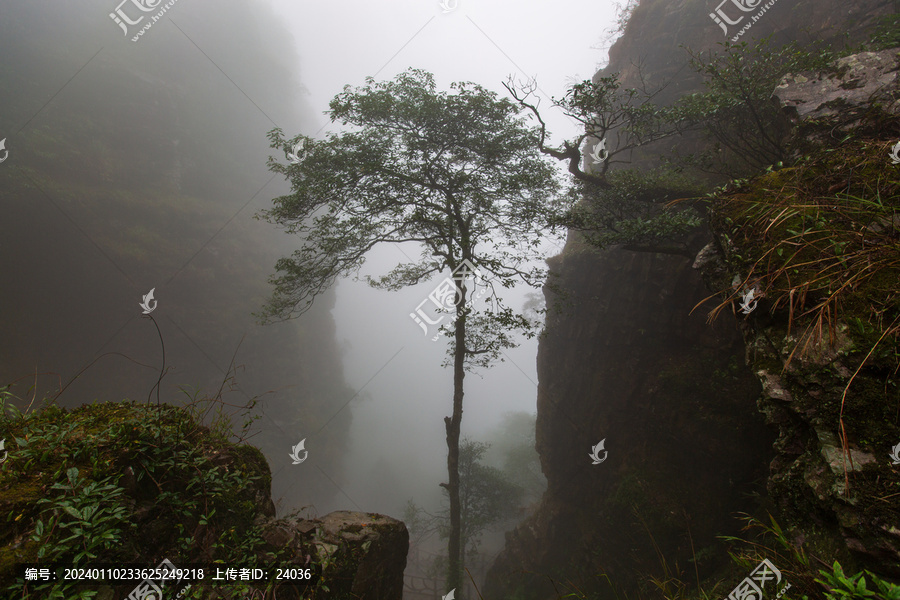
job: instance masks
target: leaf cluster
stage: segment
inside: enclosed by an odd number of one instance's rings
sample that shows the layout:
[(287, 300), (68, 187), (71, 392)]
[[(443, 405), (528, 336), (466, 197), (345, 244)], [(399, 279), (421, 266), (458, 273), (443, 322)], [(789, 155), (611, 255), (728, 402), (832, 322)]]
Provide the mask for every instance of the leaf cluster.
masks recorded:
[[(74, 466), (66, 471), (66, 481), (53, 484), (50, 489), (59, 491), (59, 496), (53, 499), (43, 498), (36, 503), (43, 508), (42, 515), (36, 522), (32, 540), (41, 544), (37, 554), (38, 558), (44, 557), (51, 548), (57, 557), (73, 564), (82, 564), (95, 559), (102, 553), (114, 549), (119, 542), (123, 527), (130, 525), (125, 519), (128, 510), (123, 504), (123, 489), (113, 483), (113, 477), (107, 477), (99, 481), (87, 482), (79, 476), (79, 470)], [(51, 539), (55, 540), (52, 546), (48, 543)]]
[(702, 223), (702, 214), (695, 207), (679, 202), (683, 199), (697, 197), (702, 193), (702, 187), (687, 176), (669, 169), (646, 170), (622, 169), (610, 173), (608, 177), (611, 187), (601, 187), (585, 182), (574, 182), (569, 192), (574, 199), (582, 198), (562, 219), (569, 228), (583, 232), (587, 242), (601, 248), (623, 243), (630, 249), (667, 252), (689, 255), (690, 250), (685, 241), (686, 236)]
[(844, 54), (829, 49), (821, 44), (802, 46), (795, 41), (774, 49), (770, 36), (757, 42), (723, 43), (721, 51), (710, 50), (697, 52), (687, 48), (692, 68), (704, 77), (705, 90), (684, 96), (679, 99), (673, 112), (679, 118), (700, 124), (711, 145), (703, 151), (671, 159), (709, 172), (734, 178), (756, 173), (767, 166), (788, 160), (786, 145), (789, 124), (772, 94), (785, 75), (805, 71), (827, 72), (833, 70), (832, 62)]
[[(241, 565), (255, 563), (264, 544), (261, 531), (253, 522), (258, 510), (250, 492), (258, 487), (261, 475), (245, 467), (255, 459), (245, 457), (243, 447), (231, 446), (208, 432), (178, 408), (164, 405), (160, 408), (124, 403), (107, 403), (84, 406), (70, 413), (52, 405), (27, 415), (11, 408), (1, 396), (0, 410), (10, 416), (0, 419), (0, 438), (6, 436), (9, 455), (0, 472), (0, 488), (16, 494), (5, 519), (29, 562), (64, 563), (77, 567), (92, 563), (132, 563), (167, 555), (175, 564), (220, 561)], [(21, 598), (92, 598), (98, 590), (86, 590), (69, 583), (12, 583)], [(209, 453), (224, 446), (234, 455), (233, 468), (211, 464)], [(162, 533), (151, 540), (138, 539), (137, 523)], [(135, 515), (138, 503), (152, 509), (138, 520)], [(41, 494), (35, 502), (27, 502), (23, 490)], [(200, 586), (193, 586), (190, 592), (200, 594)], [(125, 483), (126, 472), (132, 483)]]
[[(861, 571), (852, 576), (846, 575), (841, 565), (836, 560), (832, 566), (832, 571), (820, 570), (822, 578), (816, 580), (828, 589), (825, 595), (828, 600), (861, 600), (865, 599), (888, 600), (900, 600), (900, 585), (893, 584), (882, 579), (868, 571)], [(875, 587), (871, 589), (867, 587), (867, 575)]]

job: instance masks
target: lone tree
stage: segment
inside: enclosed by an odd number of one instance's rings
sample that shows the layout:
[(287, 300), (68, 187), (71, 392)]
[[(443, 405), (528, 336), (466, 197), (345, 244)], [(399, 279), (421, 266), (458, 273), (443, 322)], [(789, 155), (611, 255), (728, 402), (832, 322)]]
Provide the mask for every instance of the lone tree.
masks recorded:
[[(301, 236), (302, 246), (289, 257), (280, 259), (270, 280), (275, 290), (259, 316), (264, 322), (297, 317), (339, 277), (357, 273), (368, 252), (378, 244), (411, 242), (421, 245), (421, 260), (400, 264), (378, 279), (366, 278), (373, 287), (391, 290), (413, 285), (449, 268), (454, 277), (444, 281), (450, 297), (444, 308), (454, 315), (440, 330), (450, 338), (446, 365), (453, 364), (453, 415), (445, 418), (449, 482), (441, 484), (449, 495), (450, 517), (448, 590), (461, 587), (459, 448), (465, 370), (490, 364), (506, 348), (515, 346), (512, 331), (534, 336), (536, 324), (505, 305), (496, 291), (522, 281), (537, 288), (545, 276), (538, 247), (549, 222), (565, 208), (554, 171), (538, 151), (540, 132), (525, 124), (519, 114), (521, 107), (473, 83), (453, 83), (453, 93), (437, 92), (432, 74), (412, 68), (386, 83), (367, 78), (364, 88), (346, 88), (331, 101), (328, 116), (351, 129), (318, 142), (299, 136), (287, 141), (278, 128), (269, 133), (271, 146), (296, 155), (286, 166), (269, 158), (269, 170), (284, 174), (292, 183), (292, 194), (274, 199), (274, 207), (261, 216)], [(472, 304), (467, 270), (479, 273), (487, 308), (479, 310)]]

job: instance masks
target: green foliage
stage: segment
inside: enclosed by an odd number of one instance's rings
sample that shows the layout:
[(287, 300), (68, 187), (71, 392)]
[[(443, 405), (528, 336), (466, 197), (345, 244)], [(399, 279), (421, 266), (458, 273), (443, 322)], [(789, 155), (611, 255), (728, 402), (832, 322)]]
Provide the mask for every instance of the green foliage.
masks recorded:
[(113, 550), (121, 543), (122, 527), (129, 525), (125, 517), (129, 511), (123, 503), (123, 489), (115, 484), (112, 476), (91, 483), (79, 478), (79, 471), (75, 466), (66, 470), (67, 482), (56, 482), (50, 489), (60, 491), (61, 495), (53, 499), (42, 498), (37, 504), (44, 507), (42, 515), (36, 522), (32, 540), (41, 543), (36, 556), (41, 559), (51, 551), (58, 559), (64, 559), (74, 565), (79, 565), (94, 560), (102, 553)]
[(621, 157), (635, 148), (675, 134), (681, 122), (672, 108), (656, 105), (653, 100), (659, 90), (622, 88), (619, 72), (593, 80), (586, 80), (569, 88), (562, 99), (554, 100), (554, 105), (585, 126), (585, 132), (571, 144), (577, 146), (587, 139), (603, 140), (612, 132), (616, 132), (616, 146), (608, 149), (608, 158), (597, 166), (591, 166), (591, 173), (601, 175), (606, 173), (612, 164), (630, 161)]
[[(71, 413), (52, 405), (34, 413), (0, 420), (0, 438), (7, 435), (10, 454), (0, 473), (4, 489), (34, 490), (34, 496), (12, 496), (12, 510), (1, 516), (11, 527), (9, 534), (23, 542), (16, 561), (76, 565), (91, 563), (120, 563), (143, 562), (145, 556), (167, 556), (175, 565), (217, 561), (254, 566), (264, 545), (260, 529), (253, 523), (258, 511), (253, 490), (269, 488), (258, 472), (265, 459), (253, 448), (231, 445), (199, 425), (181, 409), (166, 405), (160, 407), (123, 403), (107, 403), (82, 406)], [(66, 583), (11, 583), (20, 598), (90, 598), (97, 594)], [(158, 532), (152, 539), (143, 539), (135, 524), (135, 502), (144, 503), (152, 499), (152, 520), (144, 516), (140, 526)], [(226, 466), (211, 464), (210, 451), (229, 453), (231, 458)], [(128, 494), (121, 479), (127, 471), (132, 480)], [(202, 594), (202, 585), (193, 585), (191, 594)], [(11, 575), (4, 570), (0, 579)], [(285, 557), (273, 556), (275, 562)]]
[(747, 274), (742, 283), (726, 293), (726, 300), (711, 313), (713, 317), (752, 283), (773, 307), (787, 309), (789, 330), (795, 324), (803, 327), (789, 358), (818, 351), (822, 342), (836, 343), (840, 321), (855, 324), (848, 332), (868, 364), (884, 370), (895, 370), (900, 363), (900, 300), (896, 286), (900, 271), (900, 241), (897, 234), (896, 212), (900, 206), (900, 181), (892, 171), (883, 172), (887, 143), (865, 138), (844, 141), (839, 153), (830, 148), (819, 149), (792, 168), (772, 172), (753, 181), (713, 205), (715, 227), (727, 235), (726, 258), (736, 271)]
[(693, 207), (674, 203), (679, 200), (700, 195), (702, 188), (684, 174), (665, 169), (652, 170), (622, 169), (610, 173), (607, 178), (610, 187), (598, 186), (589, 182), (575, 181), (569, 191), (573, 199), (584, 198), (583, 202), (573, 207), (563, 218), (566, 225), (583, 232), (587, 242), (601, 248), (617, 244), (624, 244), (633, 250), (658, 251), (691, 255), (692, 251), (684, 241), (688, 233), (696, 229), (702, 222), (700, 213)]
[[(792, 543), (774, 517), (769, 515), (770, 524), (767, 524), (747, 514), (742, 518), (745, 522), (744, 532), (754, 531), (758, 533), (755, 540), (751, 540), (730, 536), (721, 536), (721, 539), (740, 545), (738, 549), (730, 553), (733, 561), (743, 569), (752, 568), (764, 558), (768, 558), (781, 567), (807, 572), (811, 570), (810, 559), (803, 547)], [(770, 545), (773, 540), (776, 546)]]
[[(273, 148), (288, 150), (303, 140), (305, 156), (298, 164), (283, 165), (270, 158), (269, 169), (291, 179), (293, 194), (274, 199), (272, 208), (257, 215), (286, 228), (302, 240), (300, 249), (277, 262), (273, 296), (258, 316), (263, 320), (291, 318), (308, 309), (315, 297), (331, 286), (338, 277), (357, 273), (371, 247), (385, 243), (415, 242), (421, 245), (421, 260), (399, 265), (379, 278), (366, 278), (371, 286), (392, 291), (423, 281), (449, 267), (452, 271), (469, 259), (491, 283), (490, 310), (476, 312), (459, 301), (455, 313), (468, 321), (466, 355), (469, 366), (483, 366), (499, 356), (500, 350), (515, 344), (508, 332), (517, 329), (531, 335), (535, 325), (504, 306), (496, 290), (522, 280), (531, 286), (541, 285), (544, 269), (525, 265), (538, 261), (537, 242), (544, 236), (549, 220), (563, 208), (553, 170), (536, 150), (537, 132), (518, 117), (518, 106), (473, 83), (452, 83), (453, 94), (438, 92), (432, 74), (412, 68), (392, 81), (376, 82), (370, 77), (363, 88), (347, 88), (331, 101), (330, 116), (352, 130), (317, 142), (300, 136), (288, 141), (277, 128), (268, 134)], [(443, 331), (450, 335), (464, 320), (457, 318)]]
[[(799, 597), (805, 600), (813, 599), (836, 600), (862, 600), (870, 598), (880, 600), (900, 600), (900, 585), (892, 584), (867, 571), (862, 571), (852, 576), (845, 575), (843, 567), (835, 560), (831, 572), (822, 569), (816, 573), (812, 557), (808, 555), (801, 545), (793, 543), (775, 519), (770, 516), (768, 524), (749, 516), (744, 516), (746, 524), (744, 531), (756, 531), (759, 535), (752, 538), (725, 536), (720, 538), (735, 545), (730, 552), (735, 568), (732, 575), (734, 579), (745, 577), (764, 559), (768, 559), (782, 574), (782, 585), (790, 584), (790, 595), (785, 597)], [(722, 581), (704, 582), (692, 591), (688, 584), (671, 574), (667, 568), (665, 578), (651, 578), (666, 600), (721, 598), (723, 594), (717, 591), (721, 587)]]
[[(553, 106), (584, 127), (584, 133), (573, 140), (566, 140), (561, 148), (548, 147), (545, 142), (547, 137), (546, 125), (538, 108), (539, 101), (530, 99), (537, 89), (537, 81), (517, 82), (511, 76), (503, 85), (520, 106), (530, 111), (540, 124), (539, 150), (545, 154), (568, 162), (568, 170), (576, 180), (608, 188), (607, 174), (615, 163), (631, 163), (631, 153), (638, 147), (679, 134), (693, 125), (681, 110), (655, 104), (655, 99), (664, 86), (657, 89), (641, 88), (623, 88), (618, 72), (610, 75), (573, 85), (562, 99), (553, 98)], [(599, 153), (598, 142), (607, 142), (607, 137), (615, 133), (615, 145), (608, 147), (600, 160), (592, 159), (591, 167), (582, 171), (582, 145), (587, 139)]]
[(22, 420), (25, 418), (26, 414), (13, 403), (14, 395), (9, 391), (8, 386), (6, 388), (0, 389), (0, 421), (8, 420)]
[(900, 47), (900, 13), (895, 13), (883, 16), (878, 19), (878, 23), (865, 49), (869, 51), (877, 51)]
[(795, 41), (777, 48), (770, 47), (771, 36), (753, 44), (724, 42), (722, 51), (689, 52), (692, 67), (705, 78), (706, 90), (685, 96), (679, 100), (673, 113), (678, 118), (693, 123), (700, 123), (714, 145), (701, 153), (675, 158), (674, 162), (695, 166), (707, 172), (722, 174), (732, 178), (754, 174), (769, 165), (787, 161), (786, 138), (788, 124), (777, 103), (772, 100), (772, 93), (785, 75), (802, 71), (825, 71), (831, 69), (831, 63), (842, 55), (821, 46), (801, 45)]
[[(845, 575), (841, 565), (835, 560), (831, 572), (820, 570), (821, 578), (816, 580), (829, 589), (825, 595), (828, 600), (851, 600), (872, 598), (879, 600), (900, 600), (900, 585), (892, 584), (867, 571), (862, 571), (852, 576)], [(868, 575), (876, 589), (868, 589), (865, 575)]]

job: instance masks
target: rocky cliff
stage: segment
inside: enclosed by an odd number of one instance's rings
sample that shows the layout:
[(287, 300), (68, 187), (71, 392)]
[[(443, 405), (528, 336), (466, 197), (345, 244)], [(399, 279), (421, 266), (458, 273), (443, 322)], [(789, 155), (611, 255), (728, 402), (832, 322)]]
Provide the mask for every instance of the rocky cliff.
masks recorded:
[[(753, 333), (735, 310), (724, 310), (712, 324), (706, 324), (707, 309), (691, 309), (736, 274), (720, 266), (720, 280), (702, 279), (688, 259), (616, 248), (588, 252), (573, 234), (563, 253), (551, 261), (551, 286), (545, 291), (551, 311), (538, 356), (539, 379), (537, 445), (549, 487), (537, 512), (507, 536), (507, 544), (487, 577), (485, 597), (549, 599), (572, 593), (577, 597), (655, 596), (673, 581), (737, 580), (747, 574), (729, 573), (729, 556), (717, 536), (734, 532), (737, 512), (752, 511), (764, 520), (767, 509), (789, 522), (798, 554), (804, 541), (816, 537), (821, 560), (868, 558), (859, 563), (892, 575), (897, 521), (893, 479), (885, 469), (886, 453), (850, 448), (856, 466), (870, 470), (857, 476), (874, 485), (860, 505), (855, 498), (838, 498), (839, 437), (835, 435), (834, 407), (816, 412), (810, 404), (837, 389), (849, 372), (830, 363), (826, 370), (840, 378), (824, 382), (821, 371), (778, 378), (786, 359), (787, 319), (773, 332), (761, 310)], [(727, 37), (709, 15), (717, 3), (643, 0), (635, 10), (622, 38), (610, 50), (610, 65), (597, 76), (620, 72), (624, 87), (639, 85), (638, 63), (645, 79), (655, 85), (671, 82), (662, 95), (666, 101), (699, 89), (680, 44), (699, 50), (714, 48)], [(891, 9), (891, 2), (800, 2), (778, 2), (752, 26), (753, 38), (773, 34), (776, 41), (864, 39), (873, 20)], [(634, 158), (638, 167), (653, 164), (684, 140), (657, 143)], [(865, 418), (889, 418), (884, 412), (898, 403), (880, 395), (876, 404), (860, 404), (857, 425)], [(587, 454), (604, 439), (607, 459), (594, 466)], [(870, 443), (891, 437), (862, 427), (855, 433)], [(853, 89), (856, 81), (838, 82), (837, 89)], [(808, 401), (795, 403), (801, 388)], [(762, 345), (770, 350), (764, 357), (757, 351)]]
[[(839, 559), (893, 577), (900, 577), (900, 460), (891, 461), (891, 449), (900, 442), (900, 392), (897, 387), (898, 303), (900, 284), (900, 173), (889, 152), (900, 136), (900, 49), (854, 54), (838, 61), (836, 73), (796, 73), (785, 78), (774, 94), (796, 126), (795, 151), (804, 156), (793, 167), (765, 174), (714, 203), (712, 226), (714, 238), (696, 264), (712, 288), (731, 298), (733, 281), (752, 281), (762, 295), (756, 310), (739, 320), (747, 351), (747, 361), (764, 386), (759, 406), (778, 435), (767, 481), (768, 495), (776, 504), (784, 522), (793, 526), (795, 541), (829, 561)], [(761, 235), (751, 208), (765, 206), (767, 235)], [(798, 221), (817, 215), (814, 226), (794, 237)], [(773, 257), (765, 269), (753, 268), (757, 259), (768, 250)], [(773, 219), (788, 205), (798, 212)], [(786, 285), (785, 272), (793, 281)]]
[[(486, 597), (495, 598), (529, 589), (528, 598), (555, 598), (569, 583), (581, 590), (635, 591), (626, 584), (640, 572), (662, 573), (661, 556), (672, 564), (692, 555), (692, 548), (714, 560), (715, 535), (736, 530), (728, 514), (750, 508), (746, 496), (757, 491), (773, 441), (753, 403), (760, 387), (742, 364), (743, 350), (736, 323), (723, 320), (711, 328), (692, 308), (707, 295), (702, 281), (685, 258), (615, 250), (596, 256), (590, 253), (568, 253), (552, 261), (553, 269), (570, 292), (560, 313), (551, 314), (537, 360), (541, 380), (538, 397), (537, 446), (549, 487), (537, 513), (508, 536), (506, 550), (494, 565)], [(599, 441), (605, 440), (606, 461), (594, 466), (588, 454)], [(614, 584), (613, 590), (595, 578), (604, 572)]]

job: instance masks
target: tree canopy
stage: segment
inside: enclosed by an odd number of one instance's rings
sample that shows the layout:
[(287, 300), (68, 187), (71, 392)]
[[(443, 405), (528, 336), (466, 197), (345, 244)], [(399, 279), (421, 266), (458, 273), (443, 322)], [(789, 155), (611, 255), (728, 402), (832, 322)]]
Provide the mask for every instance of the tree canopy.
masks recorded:
[(273, 147), (288, 149), (302, 142), (303, 161), (284, 165), (270, 158), (269, 169), (289, 177), (294, 193), (274, 199), (274, 207), (261, 215), (303, 238), (302, 248), (276, 263), (275, 292), (261, 315), (265, 320), (294, 317), (306, 310), (315, 296), (340, 277), (355, 273), (364, 262), (367, 251), (381, 243), (417, 242), (422, 246), (421, 260), (400, 264), (389, 273), (368, 283), (390, 291), (418, 283), (446, 268), (455, 269), (466, 259), (476, 263), (487, 279), (502, 283), (518, 277), (535, 286), (541, 281), (542, 269), (526, 264), (541, 257), (535, 251), (550, 218), (564, 206), (552, 166), (537, 151), (538, 133), (517, 117), (519, 107), (474, 83), (452, 83), (455, 95), (437, 91), (432, 74), (412, 68), (388, 83), (367, 79), (367, 85), (354, 90), (348, 86), (330, 102), (330, 119), (354, 128), (318, 142), (300, 135), (289, 141), (278, 128), (268, 134)]

